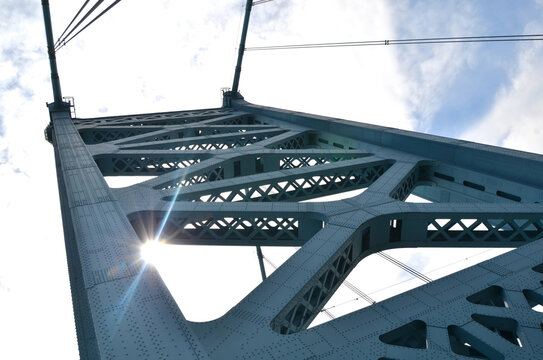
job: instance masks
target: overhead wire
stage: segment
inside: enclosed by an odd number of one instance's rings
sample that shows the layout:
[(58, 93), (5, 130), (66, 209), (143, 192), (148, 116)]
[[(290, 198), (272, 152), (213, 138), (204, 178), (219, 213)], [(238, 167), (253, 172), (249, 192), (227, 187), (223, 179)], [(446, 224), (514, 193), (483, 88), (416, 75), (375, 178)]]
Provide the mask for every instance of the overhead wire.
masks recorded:
[(318, 43), (294, 44), (284, 45), (266, 46), (246, 47), (245, 51), (279, 50), (298, 49), (323, 48), (342, 47), (375, 46), (429, 44), (462, 43), (497, 42), (532, 41), (539, 41), (543, 40), (543, 34), (527, 34), (523, 35), (499, 35), (477, 36), (447, 37), (423, 38), (388, 40), (373, 40), (342, 42)]

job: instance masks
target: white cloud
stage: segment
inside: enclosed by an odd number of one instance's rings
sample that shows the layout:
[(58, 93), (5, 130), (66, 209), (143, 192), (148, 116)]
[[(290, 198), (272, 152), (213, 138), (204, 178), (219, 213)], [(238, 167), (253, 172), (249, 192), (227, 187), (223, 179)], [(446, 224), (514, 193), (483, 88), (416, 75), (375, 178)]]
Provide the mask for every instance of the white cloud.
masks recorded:
[[(74, 359), (78, 356), (57, 189), (53, 149), (44, 139), (43, 130), (50, 119), (44, 102), (52, 100), (41, 8), (36, 3), (11, 1), (1, 10), (0, 23), (0, 87), (0, 179), (0, 217), (4, 231), (0, 243), (0, 338), (7, 339), (0, 348), (0, 359), (51, 357), (58, 359)], [(235, 19), (230, 13), (238, 1), (218, 3), (204, 1), (191, 3), (170, 1), (160, 3), (168, 9), (143, 1), (123, 2), (109, 14), (83, 33), (58, 54), (59, 72), (64, 95), (74, 95), (79, 116), (89, 117), (117, 113), (147, 112), (220, 106), (219, 88), (229, 84), (233, 66), (223, 60), (225, 52), (235, 55), (235, 31), (234, 20), (221, 23), (212, 17), (222, 13), (228, 19)], [(51, 3), (55, 35), (59, 35), (81, 3), (60, 0)], [(33, 339), (35, 346), (27, 347), (29, 337)], [(208, 9), (215, 9), (213, 14), (208, 14)]]
[[(51, 98), (51, 88), (48, 81), (49, 71), (44, 49), (44, 33), (39, 4), (31, 1), (7, 1), (2, 7), (0, 17), (0, 77), (0, 118), (2, 130), (0, 134), (0, 216), (2, 227), (0, 242), (0, 337), (3, 341), (0, 350), (0, 358), (10, 359), (54, 356), (60, 359), (72, 359), (77, 357), (77, 347), (66, 265), (64, 246), (56, 185), (53, 150), (44, 140), (43, 131), (48, 121), (48, 116), (45, 101)], [(28, 346), (28, 339), (32, 339), (34, 346)]]
[[(221, 105), (220, 88), (231, 84), (237, 39), (237, 21), (239, 17), (239, 0), (217, 2), (205, 1), (190, 2), (166, 1), (156, 3), (140, 0), (121, 3), (58, 53), (60, 75), (64, 94), (74, 96), (80, 114), (90, 117), (100, 115), (99, 110), (107, 107), (109, 114), (116, 114), (174, 110), (194, 108), (217, 107)], [(62, 25), (74, 13), (65, 11), (62, 15)], [(63, 28), (54, 31), (58, 35)]]
[[(410, 45), (402, 47), (400, 53), (400, 68), (405, 77), (408, 96), (406, 100), (411, 111), (416, 115), (418, 122), (417, 130), (426, 131), (430, 128), (433, 116), (441, 107), (446, 100), (450, 87), (462, 70), (472, 67), (476, 61), (475, 52), (479, 46), (471, 44), (453, 45)], [(410, 2), (406, 1), (396, 2), (392, 8), (396, 26), (396, 35), (399, 39), (450, 36), (465, 36), (484, 32), (480, 17), (471, 1)]]
[[(247, 52), (245, 56), (240, 88), (246, 99), (250, 102), (371, 123), (410, 129), (416, 127), (405, 103), (408, 90), (404, 84), (404, 77), (400, 71), (394, 48), (375, 47), (371, 48), (340, 48)], [(259, 21), (264, 5), (255, 7), (251, 33), (248, 37), (247, 46), (349, 41), (379, 38), (383, 36), (393, 37), (394, 33), (387, 2), (375, 1), (359, 2), (318, 0), (285, 2), (289, 7), (281, 7), (273, 18)]]
[(511, 71), (511, 85), (501, 89), (497, 95), (494, 104), (488, 113), (478, 122), (473, 126), (465, 131), (462, 137), (469, 140), (537, 153), (543, 153), (543, 128), (542, 124), (543, 114), (543, 82), (537, 80), (543, 79), (543, 69), (540, 64), (543, 56), (543, 45), (539, 43), (526, 44), (519, 54), (517, 68)]
[[(2, 89), (0, 96), (0, 179), (0, 216), (4, 230), (0, 243), (0, 339), (10, 339), (0, 346), (0, 358), (25, 358), (50, 357), (72, 359), (77, 356), (52, 147), (43, 140), (43, 130), (49, 119), (44, 103), (52, 100), (42, 18), (37, 1), (7, 0), (0, 10), (0, 86), (13, 85)], [(242, 0), (215, 1), (207, 0), (187, 2), (168, 0), (157, 2), (134, 0), (122, 2), (58, 54), (60, 77), (64, 95), (74, 95), (79, 116), (160, 111), (220, 106), (220, 87), (230, 86), (237, 52), (239, 23)], [(448, 85), (461, 70), (476, 61), (471, 52), (464, 53), (455, 48), (406, 48), (405, 56), (395, 47), (246, 53), (240, 88), (247, 101), (409, 129), (427, 127), (429, 118), (442, 104)], [(400, 16), (413, 2), (371, 1), (277, 0), (254, 8), (247, 45), (399, 38), (396, 23), (408, 20)], [(530, 47), (523, 52), (513, 86), (502, 91), (495, 107), (480, 125), (465, 136), (487, 136), (485, 129), (491, 126), (498, 128), (500, 137), (481, 140), (515, 147), (520, 142), (536, 147), (542, 143), (535, 132), (541, 112), (542, 86), (528, 80), (543, 78), (538, 62), (541, 57), (541, 47)], [(458, 8), (444, 8), (441, 2), (410, 19), (412, 34), (463, 35), (481, 29), (468, 2), (459, 2)], [(55, 35), (59, 35), (80, 5), (80, 1), (56, 0), (51, 5)], [(27, 347), (27, 338), (32, 338), (35, 346)], [(412, 114), (417, 112), (423, 114), (418, 120)]]

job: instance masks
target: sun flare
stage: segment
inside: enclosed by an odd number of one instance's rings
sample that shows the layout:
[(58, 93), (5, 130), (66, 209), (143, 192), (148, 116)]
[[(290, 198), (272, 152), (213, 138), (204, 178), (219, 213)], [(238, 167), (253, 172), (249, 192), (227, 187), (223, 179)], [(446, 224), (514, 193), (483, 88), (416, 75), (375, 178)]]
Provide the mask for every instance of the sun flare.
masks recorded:
[(148, 264), (156, 264), (161, 257), (164, 249), (164, 245), (162, 241), (156, 240), (150, 240), (144, 243), (141, 247), (140, 254), (141, 252), (141, 258)]

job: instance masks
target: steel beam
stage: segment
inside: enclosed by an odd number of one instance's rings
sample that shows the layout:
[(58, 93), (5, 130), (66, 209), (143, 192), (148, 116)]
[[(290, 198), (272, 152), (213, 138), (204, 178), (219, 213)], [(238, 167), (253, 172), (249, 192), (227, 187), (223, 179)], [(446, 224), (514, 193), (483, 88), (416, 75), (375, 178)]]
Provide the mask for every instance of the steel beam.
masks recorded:
[[(543, 357), (543, 315), (531, 308), (543, 302), (543, 156), (462, 141), (249, 104), (232, 96), (226, 108), (90, 119), (71, 119), (68, 111), (50, 110), (71, 285), (81, 357), (90, 359), (209, 358), (435, 359), (448, 358), (530, 359)], [(160, 228), (160, 237), (172, 244), (260, 246), (267, 245), (300, 246), (297, 252), (224, 316), (204, 324), (187, 321), (156, 271), (140, 261), (139, 248), (144, 240), (157, 237)], [(369, 255), (383, 250), (405, 247), (518, 247), (511, 252), (313, 328), (306, 329), (357, 264)], [(148, 181), (120, 189), (109, 189), (102, 175), (153, 175)], [(319, 202), (317, 198), (355, 188), (366, 189), (358, 196), (330, 202)], [(419, 205), (404, 201), (414, 192), (435, 202)], [(221, 144), (245, 137), (256, 139), (225, 147), (202, 144)], [(312, 197), (318, 202), (299, 202)]]

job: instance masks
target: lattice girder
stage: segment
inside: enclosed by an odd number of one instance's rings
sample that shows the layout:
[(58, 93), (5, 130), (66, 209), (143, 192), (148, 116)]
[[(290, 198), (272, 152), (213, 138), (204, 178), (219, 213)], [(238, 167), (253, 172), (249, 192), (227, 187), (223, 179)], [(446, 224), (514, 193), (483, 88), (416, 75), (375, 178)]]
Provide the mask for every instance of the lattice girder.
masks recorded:
[[(185, 111), (136, 115), (126, 116), (107, 117), (96, 119), (74, 119), (74, 123), (81, 129), (97, 126), (108, 126), (129, 125), (133, 126), (156, 125), (171, 125), (188, 124), (196, 122), (203, 122), (207, 120), (228, 121), (233, 118), (227, 115), (232, 112), (232, 109), (211, 109), (207, 110)], [(234, 117), (238, 120), (242, 114), (238, 114)]]
[(177, 126), (165, 126), (156, 131), (143, 135), (131, 137), (131, 139), (116, 141), (117, 144), (121, 145), (126, 144), (150, 142), (163, 140), (187, 138), (201, 136), (207, 136), (220, 134), (239, 133), (245, 133), (249, 131), (268, 130), (273, 130), (277, 128), (269, 125), (208, 125), (201, 123), (190, 126), (185, 125)]
[(154, 133), (163, 130), (163, 127), (158, 126), (154, 127), (148, 126), (144, 128), (143, 127), (125, 126), (119, 126), (111, 127), (113, 126), (103, 127), (97, 126), (79, 130), (80, 135), (83, 141), (88, 145), (118, 141), (128, 137), (136, 137), (145, 134)]
[(297, 201), (304, 200), (368, 186), (386, 171), (391, 165), (390, 161), (372, 157), (357, 159), (311, 167), (289, 169), (288, 172), (280, 171), (257, 174), (243, 178), (229, 180), (225, 180), (218, 184), (208, 183), (183, 188), (179, 191), (175, 190), (165, 190), (165, 196), (175, 191), (175, 199), (180, 200), (191, 200), (211, 202), (252, 201)]
[(125, 144), (119, 148), (123, 149), (164, 149), (180, 151), (187, 150), (221, 150), (250, 145), (280, 134), (285, 130), (277, 129), (266, 129), (264, 130), (251, 130), (253, 131), (231, 133), (184, 138), (164, 140), (159, 140), (151, 142)]
[[(293, 299), (291, 304), (285, 307), (282, 313), (275, 318), (271, 325), (278, 332), (289, 333), (301, 330), (311, 322), (329, 298), (358, 262), (365, 257), (378, 251), (394, 248), (411, 247), (437, 247), (444, 246), (451, 247), (458, 243), (466, 247), (516, 247), (520, 243), (528, 243), (543, 237), (543, 214), (531, 211), (524, 205), (518, 205), (516, 213), (513, 208), (500, 208), (495, 205), (464, 207), (455, 212), (441, 213), (439, 204), (416, 204), (416, 211), (415, 206), (402, 203), (389, 203), (370, 207), (362, 206), (360, 210), (331, 217), (325, 221), (328, 226), (333, 225), (353, 228), (352, 233), (330, 258), (329, 262), (325, 264)], [(429, 230), (431, 224), (437, 224), (434, 219), (439, 218), (443, 219), (448, 216), (452, 219), (446, 223), (474, 222), (470, 226), (464, 225), (462, 230), (452, 230), (448, 227)], [(348, 268), (338, 272), (338, 260), (345, 256), (345, 252), (352, 252)], [(486, 222), (489, 228), (485, 229), (475, 226), (479, 221)], [(320, 299), (312, 302), (307, 299), (314, 299), (315, 289), (319, 289)], [(513, 230), (502, 231), (508, 223)], [(368, 217), (368, 212), (373, 214), (367, 222), (362, 220)], [(487, 218), (492, 218), (496, 225), (492, 226)], [(300, 314), (298, 319), (294, 322), (296, 311)], [(363, 205), (364, 194), (358, 197)], [(330, 280), (330, 286), (325, 285), (326, 280)], [(398, 212), (399, 208), (405, 208), (404, 212)], [(444, 239), (436, 238), (437, 234), (441, 235)]]
[(121, 150), (116, 152), (103, 154), (98, 154), (94, 156), (96, 162), (102, 172), (106, 176), (143, 176), (147, 175), (151, 176), (191, 166), (211, 157), (211, 154), (207, 154), (203, 152), (185, 152), (177, 155), (170, 152), (156, 151)]
[(323, 227), (323, 218), (321, 214), (303, 211), (293, 206), (291, 211), (274, 211), (272, 206), (262, 208), (258, 211), (248, 211), (239, 207), (228, 207), (220, 211), (204, 207), (194, 207), (189, 212), (190, 205), (179, 203), (167, 210), (131, 212), (128, 217), (142, 241), (152, 239), (160, 232), (161, 239), (171, 244), (213, 245), (272, 246), (301, 246)]
[(180, 186), (187, 186), (207, 182), (233, 178), (250, 174), (269, 172), (293, 168), (298, 168), (321, 165), (346, 160), (370, 156), (370, 154), (353, 151), (321, 150), (313, 149), (282, 151), (267, 149), (253, 149), (241, 155), (235, 152), (225, 153), (216, 155), (199, 166), (176, 170), (175, 172), (147, 182), (146, 184), (156, 189), (170, 189)]
[(301, 132), (298, 130), (292, 130), (281, 135), (262, 143), (261, 145), (271, 148), (283, 150), (290, 149), (304, 149), (309, 148), (322, 147), (316, 143), (316, 134), (311, 131), (305, 131)]
[[(199, 111), (71, 121), (68, 109), (51, 110), (61, 201), (81, 358), (225, 358), (323, 358), (390, 358), (413, 359), (457, 358), (466, 354), (481, 354), (492, 359), (508, 358), (523, 359), (539, 358), (543, 352), (543, 316), (532, 309), (543, 290), (543, 205), (539, 203), (543, 187), (543, 160), (541, 156), (426, 135), (256, 106), (232, 99), (230, 108)], [(153, 238), (164, 222), (163, 237), (171, 243), (227, 245), (301, 245), (298, 251), (229, 312), (215, 321), (204, 323), (187, 322), (155, 270), (138, 262), (140, 239)], [(387, 248), (451, 246), (520, 247), (506, 254), (311, 329), (305, 329), (360, 260), (369, 255)], [(223, 202), (184, 201), (186, 195), (240, 190), (259, 185), (259, 180), (292, 181), (304, 174), (330, 176), (339, 171), (370, 167), (380, 162), (388, 165), (367, 183), (365, 193), (348, 199), (325, 203), (299, 203), (306, 195), (289, 196), (296, 201), (270, 197), (268, 202), (245, 201)], [(252, 146), (211, 151), (122, 149), (124, 143), (137, 147), (152, 140), (171, 125), (190, 132), (196, 128), (194, 120), (208, 128), (220, 123), (227, 126), (267, 124), (284, 132), (258, 142)], [(88, 148), (78, 135), (93, 127), (117, 128), (128, 124), (143, 128), (150, 126), (155, 133), (135, 134)], [(154, 179), (116, 191), (108, 188), (101, 175), (124, 175), (133, 173), (159, 175)], [(492, 286), (500, 289), (504, 307), (472, 303), (468, 299)], [(427, 194), (449, 201), (466, 197), (462, 203), (418, 204), (402, 202), (412, 192)], [(419, 330), (413, 339), (404, 327), (414, 323)], [(198, 160), (186, 168), (176, 168), (175, 161)], [(114, 158), (127, 160), (113, 171)], [(160, 168), (171, 161), (171, 168)]]
[[(300, 167), (313, 166), (355, 158), (362, 158), (370, 155), (356, 151), (347, 151), (308, 149), (304, 150), (281, 151), (273, 150), (256, 150), (240, 156), (235, 153), (216, 155), (202, 162), (198, 162), (188, 167), (173, 169), (156, 178), (149, 180), (133, 189), (140, 193), (143, 188), (167, 190), (180, 186), (184, 187), (214, 181), (235, 178), (237, 169), (240, 175), (280, 170), (294, 166)], [(115, 174), (106, 168), (98, 159), (97, 162), (105, 174)], [(131, 172), (125, 175), (151, 175), (148, 170), (144, 172)], [(187, 152), (191, 154), (200, 154), (197, 152)], [(113, 155), (108, 162), (112, 163)], [(142, 157), (136, 157), (138, 161)], [(193, 158), (188, 155), (188, 159)]]
[(197, 124), (185, 125), (145, 126), (132, 126), (128, 125), (120, 126), (96, 126), (88, 128), (84, 128), (79, 131), (82, 138), (85, 143), (90, 145), (108, 142), (119, 145), (133, 143), (146, 142), (202, 136), (258, 130), (273, 129), (275, 126), (265, 125), (206, 125), (202, 122)]

